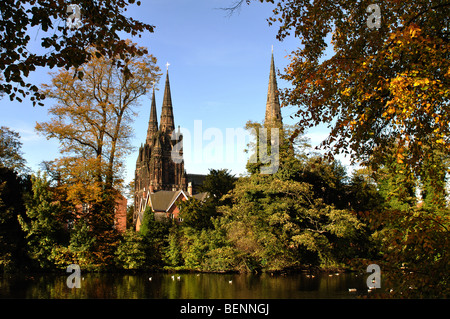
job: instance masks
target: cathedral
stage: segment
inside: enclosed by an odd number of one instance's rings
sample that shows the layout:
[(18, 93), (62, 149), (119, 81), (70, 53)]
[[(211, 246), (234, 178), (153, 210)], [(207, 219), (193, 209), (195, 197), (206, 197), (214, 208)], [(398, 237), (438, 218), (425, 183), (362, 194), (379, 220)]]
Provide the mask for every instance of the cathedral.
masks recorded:
[[(175, 203), (180, 200), (185, 200), (189, 197), (205, 198), (206, 194), (202, 193), (194, 195), (196, 188), (201, 185), (206, 175), (192, 174), (187, 174), (184, 168), (182, 145), (182, 136), (178, 128), (175, 132), (174, 113), (172, 103), (168, 69), (167, 72), (159, 127), (157, 115), (155, 93), (154, 88), (152, 99), (146, 139), (145, 144), (141, 144), (136, 162), (134, 202), (134, 221), (137, 231), (143, 218), (143, 213), (149, 204), (155, 213), (155, 217), (162, 216), (173, 218), (177, 218), (178, 211)], [(268, 127), (281, 127), (282, 121), (277, 85), (273, 53), (272, 51), (264, 125)]]

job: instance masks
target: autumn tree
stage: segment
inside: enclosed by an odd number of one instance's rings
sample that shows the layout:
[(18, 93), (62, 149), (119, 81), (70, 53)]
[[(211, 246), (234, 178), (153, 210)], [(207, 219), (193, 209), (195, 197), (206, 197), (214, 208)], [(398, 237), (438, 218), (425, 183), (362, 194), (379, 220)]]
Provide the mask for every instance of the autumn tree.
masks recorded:
[[(9, 96), (11, 100), (21, 101), (31, 93), (31, 100), (34, 104), (46, 97), (35, 84), (26, 81), (26, 77), (40, 67), (65, 67), (67, 71), (72, 67), (72, 74), (82, 78), (83, 72), (79, 67), (91, 60), (92, 56), (86, 49), (92, 47), (96, 49), (99, 54), (108, 58), (119, 58), (124, 59), (126, 55), (142, 55), (147, 53), (146, 48), (138, 48), (135, 44), (120, 39), (119, 33), (124, 32), (132, 36), (140, 36), (144, 31), (153, 32), (154, 26), (145, 23), (126, 16), (125, 12), (129, 6), (135, 3), (139, 6), (141, 1), (129, 0), (119, 0), (103, 1), (81, 0), (70, 3), (66, 1), (52, 0), (47, 1), (25, 0), (16, 1), (6, 0), (0, 2), (0, 41), (2, 45), (0, 51), (0, 91)], [(30, 46), (33, 42), (32, 38), (39, 39), (43, 51), (30, 50)], [(129, 73), (128, 67), (117, 59), (118, 64), (125, 73)]]
[[(384, 1), (374, 6), (372, 1), (361, 0), (351, 1), (346, 0), (311, 2), (307, 0), (293, 1), (277, 1), (273, 16), (268, 19), (270, 24), (280, 23), (277, 39), (282, 40), (289, 36), (301, 38), (301, 46), (289, 55), (290, 63), (281, 77), (292, 83), (293, 87), (285, 89), (282, 93), (283, 104), (298, 106), (296, 114), (299, 119), (299, 132), (322, 123), (327, 123), (331, 129), (329, 136), (321, 145), (327, 149), (330, 156), (341, 153), (351, 154), (354, 161), (361, 162), (375, 166), (383, 162), (393, 143), (397, 143), (396, 156), (398, 160), (412, 166), (418, 175), (424, 161), (436, 149), (448, 155), (450, 148), (450, 118), (449, 105), (450, 51), (448, 22), (450, 4), (440, 1)], [(324, 56), (329, 36), (334, 50), (333, 56)], [(273, 3), (273, 0), (259, 0)]]
[(56, 104), (49, 108), (50, 121), (37, 123), (36, 130), (48, 138), (55, 138), (60, 141), (62, 157), (53, 162), (49, 169), (57, 171), (58, 184), (67, 194), (67, 198), (75, 204), (90, 203), (88, 214), (97, 227), (110, 227), (112, 222), (111, 215), (113, 211), (115, 189), (119, 189), (122, 185), (121, 175), (124, 157), (132, 150), (130, 140), (133, 133), (131, 125), (136, 114), (135, 110), (139, 103), (139, 98), (146, 94), (160, 76), (155, 57), (149, 54), (138, 56), (127, 54), (122, 61), (130, 71), (130, 74), (122, 72), (115, 62), (91, 48), (91, 60), (78, 69), (84, 74), (83, 81), (73, 76), (73, 69), (69, 70), (62, 69), (53, 75), (52, 83), (42, 85), (42, 93), (56, 100)]
[[(277, 39), (282, 40), (289, 36), (298, 37), (302, 44), (289, 55), (290, 63), (281, 76), (293, 85), (280, 93), (283, 105), (296, 105), (299, 128), (293, 137), (314, 126), (326, 124), (331, 132), (321, 145), (330, 157), (342, 153), (351, 155), (352, 160), (368, 167), (377, 175), (381, 193), (385, 200), (382, 214), (371, 215), (370, 223), (380, 231), (383, 266), (397, 274), (396, 278), (408, 283), (411, 290), (404, 289), (405, 285), (399, 289), (403, 296), (436, 296), (448, 282), (448, 211), (444, 188), (448, 174), (448, 160), (450, 153), (450, 114), (449, 110), (450, 84), (449, 2), (438, 1), (385, 1), (375, 4), (371, 1), (361, 0), (313, 1), (259, 0), (276, 4), (272, 17), (268, 17), (269, 24), (279, 24)], [(423, 210), (416, 208), (417, 200), (414, 187), (420, 183), (425, 199)], [(411, 264), (409, 281), (405, 281), (399, 269), (405, 260)], [(325, 55), (330, 42), (334, 52), (329, 55)], [(234, 8), (253, 0), (240, 0)]]

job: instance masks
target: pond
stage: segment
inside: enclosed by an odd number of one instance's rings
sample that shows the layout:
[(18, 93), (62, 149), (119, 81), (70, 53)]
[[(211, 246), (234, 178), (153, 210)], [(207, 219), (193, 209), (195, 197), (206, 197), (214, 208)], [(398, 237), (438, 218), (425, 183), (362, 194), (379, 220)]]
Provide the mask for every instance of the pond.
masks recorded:
[[(81, 273), (80, 288), (69, 288), (65, 282), (70, 274), (64, 275), (47, 274), (42, 275), (0, 276), (0, 298), (77, 299), (95, 298), (114, 299), (263, 299), (354, 298), (358, 295), (367, 293), (366, 278), (368, 274), (344, 273), (335, 273), (331, 274), (323, 273), (314, 276), (304, 273), (281, 275), (262, 274), (258, 275), (250, 274), (175, 273), (122, 274), (100, 273)], [(356, 289), (356, 292), (349, 292), (349, 289)]]

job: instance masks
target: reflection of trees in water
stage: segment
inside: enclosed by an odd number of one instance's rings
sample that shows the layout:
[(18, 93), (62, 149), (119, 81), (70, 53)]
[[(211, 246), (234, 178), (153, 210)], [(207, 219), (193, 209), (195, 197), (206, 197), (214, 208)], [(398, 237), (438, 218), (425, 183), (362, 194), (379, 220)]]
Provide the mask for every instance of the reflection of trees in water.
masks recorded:
[[(263, 298), (276, 299), (301, 298), (321, 298), (352, 297), (348, 292), (348, 288), (356, 288), (361, 291), (366, 290), (365, 277), (349, 273), (329, 276), (328, 274), (317, 274), (313, 277), (303, 273), (286, 275), (272, 274), (253, 275), (249, 274), (207, 274), (203, 273), (159, 274), (139, 274), (133, 275), (127, 274), (87, 273), (81, 273), (81, 288), (68, 288), (66, 284), (67, 275), (41, 275), (0, 277), (0, 298), (75, 299), (97, 298), (106, 299), (133, 299), (146, 298), (157, 299), (161, 298), (176, 299), (207, 299), (211, 298), (218, 299)], [(151, 282), (149, 276), (153, 277)]]

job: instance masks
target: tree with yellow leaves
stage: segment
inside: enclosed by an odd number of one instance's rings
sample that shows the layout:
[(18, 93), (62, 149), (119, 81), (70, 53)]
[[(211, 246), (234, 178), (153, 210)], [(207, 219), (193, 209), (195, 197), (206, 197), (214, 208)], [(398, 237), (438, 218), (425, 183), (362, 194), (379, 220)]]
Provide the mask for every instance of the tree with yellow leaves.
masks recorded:
[[(281, 77), (294, 85), (281, 93), (283, 104), (298, 106), (299, 132), (322, 123), (327, 123), (331, 130), (327, 139), (321, 145), (328, 150), (330, 156), (341, 153), (351, 154), (354, 161), (372, 165), (381, 164), (395, 142), (397, 146), (397, 160), (411, 166), (418, 174), (425, 159), (437, 149), (448, 156), (450, 152), (450, 57), (449, 26), (450, 4), (439, 0), (425, 1), (383, 1), (378, 4), (371, 0), (340, 0), (312, 1), (259, 0), (265, 2), (277, 3), (272, 16), (268, 19), (269, 23), (280, 25), (277, 37), (280, 41), (291, 35), (301, 40), (300, 47), (289, 55), (290, 63)], [(324, 57), (329, 37), (334, 51), (332, 56)], [(245, 2), (250, 4), (252, 0), (240, 0), (233, 9)]]
[[(382, 185), (390, 188), (383, 191), (391, 205), (385, 208), (381, 217), (377, 211), (369, 222), (380, 229), (380, 250), (383, 254), (382, 260), (377, 261), (383, 269), (388, 269), (401, 285), (395, 288), (396, 296), (432, 297), (449, 295), (448, 255), (449, 205), (444, 188), (449, 174), (450, 142), (450, 50), (449, 31), (450, 2), (441, 0), (413, 1), (331, 0), (318, 1), (302, 0), (258, 0), (276, 4), (268, 23), (280, 25), (277, 37), (280, 41), (291, 35), (300, 39), (299, 48), (289, 55), (290, 63), (281, 76), (293, 85), (281, 92), (282, 104), (296, 106), (299, 128), (292, 138), (312, 127), (325, 123), (331, 132), (321, 145), (331, 157), (341, 153), (350, 154), (353, 161), (371, 168)], [(413, 185), (422, 185), (423, 203), (418, 203)], [(239, 0), (231, 10), (235, 10), (244, 2), (248, 4), (253, 0)], [(330, 38), (334, 54), (325, 56)], [(409, 274), (405, 281), (405, 268)]]

